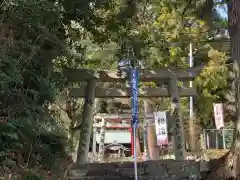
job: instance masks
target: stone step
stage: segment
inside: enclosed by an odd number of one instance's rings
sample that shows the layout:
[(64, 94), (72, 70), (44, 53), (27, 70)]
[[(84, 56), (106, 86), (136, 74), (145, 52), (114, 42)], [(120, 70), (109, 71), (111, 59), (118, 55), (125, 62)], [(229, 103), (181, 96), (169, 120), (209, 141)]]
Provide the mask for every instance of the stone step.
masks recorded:
[[(85, 177), (73, 179), (71, 180), (133, 180), (136, 178), (132, 177), (128, 177), (114, 176), (97, 176), (91, 177), (91, 176), (89, 177)], [(201, 180), (197, 178), (197, 179), (193, 177), (191, 178), (192, 177), (187, 177), (181, 178), (174, 176), (170, 177), (156, 176), (138, 176), (138, 180)]]
[(130, 178), (126, 177), (128, 178), (124, 178), (120, 176), (95, 176), (91, 177), (92, 176), (88, 177), (76, 178), (69, 178), (69, 180), (132, 180), (132, 178), (128, 177)]
[[(147, 161), (136, 164), (138, 165), (138, 171), (139, 179), (142, 180), (146, 179), (173, 180), (186, 179), (187, 177), (191, 177), (196, 180), (201, 179), (200, 164), (199, 162), (191, 161), (164, 160), (157, 161)], [(70, 174), (75, 174), (74, 177), (78, 177), (83, 180), (88, 179), (92, 180), (97, 179), (107, 179), (111, 178), (124, 180), (125, 179), (134, 179), (134, 165), (131, 161), (126, 163), (95, 163), (80, 167), (80, 166), (75, 167), (74, 172)]]
[[(160, 161), (147, 161), (140, 163), (138, 163), (138, 174), (147, 174), (155, 176), (161, 176), (167, 173), (168, 174), (177, 174), (184, 177), (187, 176), (192, 173), (193, 174), (199, 175), (200, 169), (199, 163), (198, 163), (194, 161), (185, 161), (167, 160), (164, 160)], [(88, 172), (89, 172), (101, 169), (102, 171), (110, 169), (125, 175), (129, 176), (133, 176), (134, 174), (134, 167), (133, 163), (129, 162), (131, 163), (111, 164), (93, 164), (89, 165), (89, 167)]]

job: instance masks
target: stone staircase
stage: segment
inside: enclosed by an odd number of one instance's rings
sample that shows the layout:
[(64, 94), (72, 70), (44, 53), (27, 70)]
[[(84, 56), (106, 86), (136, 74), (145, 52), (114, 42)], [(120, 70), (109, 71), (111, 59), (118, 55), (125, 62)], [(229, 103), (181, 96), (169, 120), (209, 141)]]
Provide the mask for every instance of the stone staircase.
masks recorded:
[[(188, 161), (166, 160), (161, 160), (157, 161), (147, 161), (138, 163), (138, 176), (139, 176), (138, 180), (199, 180), (204, 179), (201, 174), (200, 167), (200, 163), (195, 161)], [(126, 163), (94, 163), (86, 165), (76, 165), (69, 170), (68, 175), (68, 179), (81, 180), (134, 180), (134, 166), (132, 162), (128, 162)]]

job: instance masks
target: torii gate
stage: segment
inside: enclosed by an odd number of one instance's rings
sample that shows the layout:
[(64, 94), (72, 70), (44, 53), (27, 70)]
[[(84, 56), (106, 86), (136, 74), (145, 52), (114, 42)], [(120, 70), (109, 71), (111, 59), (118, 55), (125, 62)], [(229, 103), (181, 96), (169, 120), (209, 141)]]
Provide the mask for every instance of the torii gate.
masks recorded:
[[(178, 87), (178, 81), (186, 82), (187, 81), (191, 81), (200, 73), (204, 66), (200, 66), (191, 68), (183, 69), (171, 69), (167, 68), (152, 70), (139, 70), (139, 76), (140, 82), (147, 82), (168, 83), (168, 88), (147, 88), (143, 90), (139, 90), (139, 98), (156, 97), (171, 97), (172, 101), (172, 116), (174, 131), (173, 130), (174, 140), (175, 154), (176, 160), (184, 160), (186, 152), (185, 147), (184, 129), (180, 109), (180, 96), (186, 97), (189, 96), (195, 96), (196, 92), (195, 88), (182, 88)], [(130, 88), (118, 89), (104, 88), (97, 86), (97, 82), (110, 82), (114, 83), (119, 82), (124, 82), (129, 78), (129, 74), (126, 76), (119, 76), (117, 72), (114, 72), (106, 70), (75, 69), (69, 68), (65, 70), (64, 74), (67, 78), (68, 82), (82, 82), (87, 81), (87, 85), (79, 88), (69, 88), (69, 95), (73, 97), (81, 98), (85, 97), (85, 101), (83, 113), (83, 117), (81, 127), (80, 137), (85, 137), (88, 132), (88, 136), (86, 142), (82, 142), (79, 146), (78, 155), (81, 154), (87, 158), (86, 149), (89, 149), (90, 139), (91, 130), (93, 121), (93, 103), (95, 98), (131, 98), (131, 92)]]

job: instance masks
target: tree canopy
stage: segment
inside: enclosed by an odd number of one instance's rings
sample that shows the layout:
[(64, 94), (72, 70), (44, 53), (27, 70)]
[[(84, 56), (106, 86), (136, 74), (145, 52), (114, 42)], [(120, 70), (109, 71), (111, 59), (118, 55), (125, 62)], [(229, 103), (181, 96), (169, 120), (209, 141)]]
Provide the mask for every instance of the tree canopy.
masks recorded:
[[(117, 70), (119, 61), (123, 59), (136, 59), (146, 68), (150, 69), (167, 67), (172, 68), (185, 68), (189, 66), (189, 42), (193, 44), (193, 51), (194, 65), (206, 65), (204, 69), (194, 82), (199, 94), (195, 99), (196, 116), (203, 127), (214, 127), (212, 107), (214, 102), (223, 102), (226, 106), (226, 122), (231, 122), (235, 110), (232, 106), (232, 90), (230, 84), (231, 61), (229, 61), (229, 47), (228, 38), (225, 33), (227, 29), (227, 20), (220, 15), (217, 9), (225, 3), (209, 0), (198, 1), (178, 0), (151, 0), (125, 1), (113, 0), (71, 0), (55, 1), (43, 0), (39, 1), (29, 0), (5, 0), (0, 3), (0, 64), (1, 72), (0, 95), (1, 99), (0, 108), (0, 116), (3, 120), (0, 124), (0, 141), (2, 145), (0, 149), (0, 159), (9, 170), (20, 164), (31, 167), (39, 163), (44, 165), (48, 162), (43, 162), (45, 158), (58, 152), (63, 156), (68, 156), (66, 151), (69, 147), (68, 134), (71, 120), (81, 117), (81, 107), (76, 99), (68, 98), (66, 90), (68, 83), (61, 75), (54, 77), (52, 71), (62, 73), (65, 67), (100, 69), (110, 69)], [(182, 102), (184, 111), (188, 114), (188, 101), (185, 97)], [(159, 86), (153, 83), (141, 83), (140, 87)], [(23, 161), (17, 160), (18, 156), (22, 157)], [(160, 101), (167, 103), (167, 98)], [(80, 84), (74, 84), (76, 88)]]

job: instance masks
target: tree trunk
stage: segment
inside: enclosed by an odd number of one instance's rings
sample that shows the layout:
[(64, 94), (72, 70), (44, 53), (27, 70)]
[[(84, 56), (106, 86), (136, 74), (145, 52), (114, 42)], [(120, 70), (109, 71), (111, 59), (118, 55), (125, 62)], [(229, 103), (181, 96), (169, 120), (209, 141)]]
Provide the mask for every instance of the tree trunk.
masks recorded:
[[(92, 136), (92, 156), (95, 157), (97, 156), (96, 146), (97, 144), (96, 139), (97, 131), (97, 127), (93, 127), (93, 133), (91, 134)], [(101, 111), (101, 105), (100, 107), (101, 100), (98, 98), (95, 99), (94, 108), (94, 116)]]
[(147, 127), (149, 123), (148, 120), (147, 116), (148, 112), (148, 103), (145, 99), (144, 101), (144, 124), (143, 122), (144, 126), (143, 138), (144, 144), (144, 152), (145, 160), (150, 160), (150, 156), (148, 144), (148, 137), (147, 139), (148, 133), (148, 127)]
[[(150, 120), (152, 121), (149, 121), (147, 132), (148, 133), (147, 135), (148, 143), (150, 158), (152, 160), (159, 160), (159, 153), (157, 144), (156, 131), (155, 127), (154, 126), (154, 119)], [(146, 102), (147, 103), (145, 107), (146, 109), (146, 113), (152, 113), (153, 109), (150, 104)]]
[(102, 121), (100, 133), (100, 137), (99, 150), (99, 157), (98, 161), (101, 162), (105, 161), (104, 160), (105, 154), (104, 156), (105, 152), (105, 128), (107, 124), (106, 120), (104, 118)]
[(233, 67), (235, 83), (235, 98), (236, 118), (236, 123), (233, 141), (232, 148), (233, 149), (239, 149), (240, 147), (240, 1), (238, 0), (230, 0), (228, 4), (229, 25), (229, 30), (231, 46), (231, 57), (233, 61)]
[(212, 171), (208, 177), (208, 180), (223, 179), (229, 179), (230, 177), (235, 179), (239, 178), (240, 174), (240, 0), (229, 0), (228, 3), (228, 16), (229, 30), (231, 49), (231, 58), (233, 62), (233, 67), (235, 83), (235, 99), (236, 115), (235, 128), (232, 146), (229, 152), (218, 160), (212, 160), (210, 163), (210, 170)]
[(194, 122), (194, 117), (190, 117), (189, 122), (189, 132), (187, 136), (188, 136), (188, 140), (185, 141), (188, 142), (188, 149), (190, 149), (190, 152), (197, 152), (197, 141), (196, 143), (197, 135), (196, 130)]
[(140, 128), (138, 127), (136, 131), (136, 151), (137, 149), (136, 153), (137, 151), (137, 156), (138, 158), (142, 158), (141, 144), (140, 141)]
[(93, 121), (94, 101), (95, 90), (96, 84), (96, 80), (94, 79), (87, 81), (87, 85), (85, 91), (85, 100), (83, 109), (83, 113), (82, 120), (80, 128), (80, 138), (79, 142), (77, 160), (77, 164), (84, 164), (88, 163), (88, 156), (90, 140), (92, 125)]

